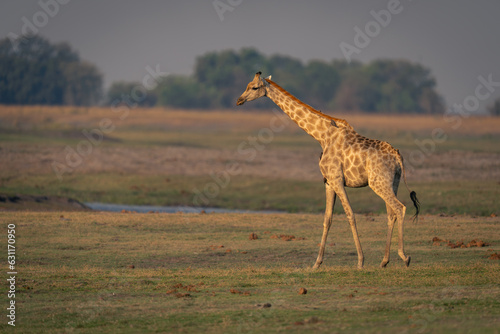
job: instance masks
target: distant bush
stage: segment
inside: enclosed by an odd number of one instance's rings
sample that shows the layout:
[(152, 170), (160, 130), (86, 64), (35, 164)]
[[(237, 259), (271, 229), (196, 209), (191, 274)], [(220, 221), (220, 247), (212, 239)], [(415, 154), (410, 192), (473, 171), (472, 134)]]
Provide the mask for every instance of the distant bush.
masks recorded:
[[(107, 105), (114, 105), (122, 103), (124, 101), (132, 101), (128, 103), (135, 103), (139, 106), (144, 107), (151, 107), (157, 105), (157, 94), (153, 91), (138, 90), (137, 87), (143, 87), (142, 83), (136, 82), (128, 82), (120, 81), (118, 82), (114, 82), (108, 90), (106, 96), (104, 103)], [(132, 95), (134, 95), (133, 97), (129, 97)], [(136, 96), (133, 94), (138, 94)]]
[(488, 107), (488, 111), (493, 115), (496, 116), (500, 116), (500, 98), (498, 99), (496, 99), (491, 106)]

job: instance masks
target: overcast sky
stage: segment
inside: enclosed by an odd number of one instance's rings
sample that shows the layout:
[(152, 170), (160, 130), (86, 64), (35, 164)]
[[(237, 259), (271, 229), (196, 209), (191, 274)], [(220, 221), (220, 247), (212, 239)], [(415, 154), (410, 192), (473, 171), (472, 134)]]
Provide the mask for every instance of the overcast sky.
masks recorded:
[[(0, 4), (0, 38), (20, 33), (30, 24), (43, 36), (54, 42), (67, 41), (79, 52), (81, 58), (96, 64), (104, 74), (106, 86), (116, 80), (139, 81), (147, 74), (146, 66), (159, 67), (160, 71), (178, 74), (191, 74), (197, 56), (209, 51), (253, 47), (268, 55), (278, 53), (307, 61), (313, 59), (329, 60), (345, 58), (340, 44), (356, 46), (356, 27), (364, 31), (367, 26), (372, 29), (369, 45), (358, 44), (358, 52), (350, 56), (365, 63), (378, 58), (402, 58), (421, 63), (431, 69), (437, 80), (439, 90), (449, 104), (462, 103), (467, 96), (474, 95), (479, 75), (500, 82), (500, 18), (500, 1), (420, 0), (392, 0), (351, 1), (245, 0), (147, 0), (143, 1), (121, 0), (2, 0)], [(371, 11), (382, 13), (392, 12), (390, 20), (382, 14), (383, 24), (377, 23)], [(494, 97), (485, 99), (482, 106), (492, 104)], [(500, 87), (495, 87), (494, 96), (500, 96)], [(272, 77), (279, 83), (280, 78)]]

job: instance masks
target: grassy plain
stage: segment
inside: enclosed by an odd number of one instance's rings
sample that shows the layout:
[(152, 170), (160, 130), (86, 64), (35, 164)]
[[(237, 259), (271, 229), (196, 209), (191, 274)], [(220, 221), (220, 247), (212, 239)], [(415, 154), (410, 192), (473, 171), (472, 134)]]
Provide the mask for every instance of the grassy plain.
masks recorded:
[[(322, 179), (317, 163), (321, 147), (280, 112), (219, 111), (214, 112), (149, 109), (113, 110), (105, 108), (4, 107), (0, 107), (0, 155), (2, 162), (0, 173), (0, 193), (16, 194), (69, 196), (81, 201), (160, 205), (199, 205), (256, 210), (276, 209), (291, 212), (306, 212), (317, 213), (323, 211), (324, 195)], [(480, 117), (449, 121), (439, 116), (406, 116), (347, 114), (337, 115), (345, 118), (363, 135), (388, 141), (401, 150), (406, 160), (409, 186), (417, 191), (426, 213), (466, 213), (486, 216), (499, 213), (500, 191), (500, 118)], [(369, 188), (349, 190), (355, 212), (384, 212), (386, 206)], [(400, 197), (403, 202), (409, 203), (406, 188), (401, 188)], [(436, 129), (441, 129), (440, 136), (435, 135)], [(0, 202), (0, 208), (9, 206)]]
[[(369, 188), (349, 190), (350, 200), (357, 215), (359, 233), (365, 254), (365, 270), (356, 270), (356, 255), (351, 232), (338, 203), (323, 268), (312, 271), (321, 234), (325, 192), (317, 164), (321, 147), (279, 112), (253, 113), (246, 111), (205, 112), (152, 109), (61, 108), (0, 106), (0, 196), (0, 219), (3, 225), (16, 224), (16, 279), (17, 331), (25, 333), (203, 332), (208, 333), (317, 332), (498, 333), (500, 313), (500, 288), (498, 258), (500, 239), (500, 118), (479, 117), (447, 121), (439, 116), (406, 116), (341, 114), (363, 135), (388, 141), (400, 150), (406, 159), (409, 186), (417, 191), (423, 210), (419, 223), (405, 223), (406, 250), (413, 260), (408, 269), (396, 255), (397, 246), (395, 229), (391, 262), (385, 270), (379, 269), (385, 241), (386, 220), (384, 203)], [(164, 205), (201, 205), (254, 210), (278, 209), (295, 214), (143, 214), (25, 210), (16, 212), (17, 204), (6, 199), (17, 194), (71, 197), (83, 202)], [(487, 243), (486, 247), (452, 248), (446, 244), (476, 239)], [(399, 198), (410, 207), (407, 191), (401, 186)], [(0, 332), (11, 330), (2, 320)], [(2, 293), (1, 305), (7, 305), (7, 295)], [(252, 232), (259, 236), (255, 241), (248, 238)], [(307, 294), (299, 294), (299, 288), (307, 288)], [(446, 241), (433, 243), (434, 236)]]
[[(423, 216), (418, 224), (406, 223), (406, 252), (413, 257), (408, 269), (397, 256), (397, 242), (394, 236), (391, 262), (386, 269), (377, 268), (383, 256), (386, 219), (383, 215), (358, 215), (358, 228), (366, 257), (364, 271), (356, 270), (357, 259), (350, 230), (343, 216), (336, 216), (328, 243), (325, 262), (319, 270), (312, 270), (321, 233), (322, 215), (287, 214), (155, 214), (56, 212), (45, 213), (9, 212), (2, 214), (2, 221), (16, 225), (18, 269), (16, 333), (128, 333), (151, 332), (261, 333), (314, 331), (320, 333), (352, 332), (361, 333), (397, 332), (408, 333), (495, 333), (500, 325), (500, 266), (489, 256), (500, 253), (499, 218), (484, 218)], [(480, 240), (490, 245), (484, 247), (451, 248), (444, 242), (433, 245), (434, 236), (454, 242)], [(295, 236), (290, 242), (272, 236)], [(0, 330), (7, 331), (8, 327), (3, 320)], [(7, 305), (6, 295), (2, 294), (2, 305)], [(250, 233), (255, 233), (259, 239), (250, 240)], [(307, 294), (298, 294), (301, 288), (306, 288)]]

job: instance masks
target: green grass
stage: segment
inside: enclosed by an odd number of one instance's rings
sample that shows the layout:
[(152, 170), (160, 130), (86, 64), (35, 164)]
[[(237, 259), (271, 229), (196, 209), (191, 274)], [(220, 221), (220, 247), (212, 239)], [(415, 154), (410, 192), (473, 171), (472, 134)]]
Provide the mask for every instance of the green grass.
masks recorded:
[[(500, 251), (499, 218), (444, 217), (426, 216), (417, 224), (407, 223), (405, 227), (406, 252), (413, 257), (410, 269), (397, 257), (396, 232), (393, 239), (392, 257), (387, 269), (377, 268), (383, 256), (386, 225), (385, 216), (358, 216), (358, 228), (365, 255), (365, 270), (355, 270), (357, 259), (350, 229), (343, 216), (335, 216), (323, 265), (317, 272), (312, 270), (322, 229), (322, 215), (180, 214), (129, 214), (56, 212), (50, 213), (8, 213), (2, 213), (2, 223), (16, 223), (17, 288), (16, 293), (16, 333), (96, 333), (184, 332), (233, 333), (313, 332), (325, 333), (340, 332), (377, 333), (381, 331), (419, 333), (494, 332), (500, 326), (500, 268), (497, 260), (488, 259), (489, 254)], [(448, 248), (445, 243), (434, 246), (431, 239), (436, 236), (453, 241), (479, 239), (491, 244), (483, 248)], [(279, 234), (291, 234), (305, 239), (288, 242), (270, 237)], [(0, 331), (12, 330), (3, 319)], [(2, 306), (7, 304), (7, 294), (1, 294)], [(258, 240), (248, 240), (251, 232), (259, 236)], [(304, 287), (309, 291), (303, 296), (297, 292)]]
[[(1, 180), (0, 193), (61, 196), (74, 198), (82, 202), (94, 202), (149, 205), (170, 205), (205, 206), (249, 210), (280, 210), (290, 212), (303, 212), (318, 213), (324, 211), (324, 186), (322, 180), (315, 182), (309, 181), (270, 179), (247, 176), (233, 176), (226, 186), (220, 187), (210, 176), (196, 176), (174, 175), (164, 176), (142, 175), (122, 175), (115, 173), (66, 175), (61, 182), (53, 175), (30, 175), (5, 178)], [(411, 183), (411, 188), (417, 192), (424, 213), (466, 214), (487, 216), (500, 213), (500, 188), (496, 182), (487, 182), (456, 181), (452, 182), (437, 182)], [(357, 189), (347, 189), (351, 204), (355, 212), (364, 213), (385, 213), (385, 203), (369, 187)], [(409, 207), (408, 213), (412, 215), (413, 207), (405, 186), (400, 184), (399, 199)], [(343, 212), (339, 201), (336, 205), (337, 212)]]

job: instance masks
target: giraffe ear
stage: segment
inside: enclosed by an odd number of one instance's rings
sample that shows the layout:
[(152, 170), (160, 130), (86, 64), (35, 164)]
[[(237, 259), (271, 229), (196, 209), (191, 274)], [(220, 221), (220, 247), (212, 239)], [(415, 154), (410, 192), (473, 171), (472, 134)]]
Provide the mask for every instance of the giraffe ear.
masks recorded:
[(272, 76), (270, 75), (265, 79), (271, 80)]

